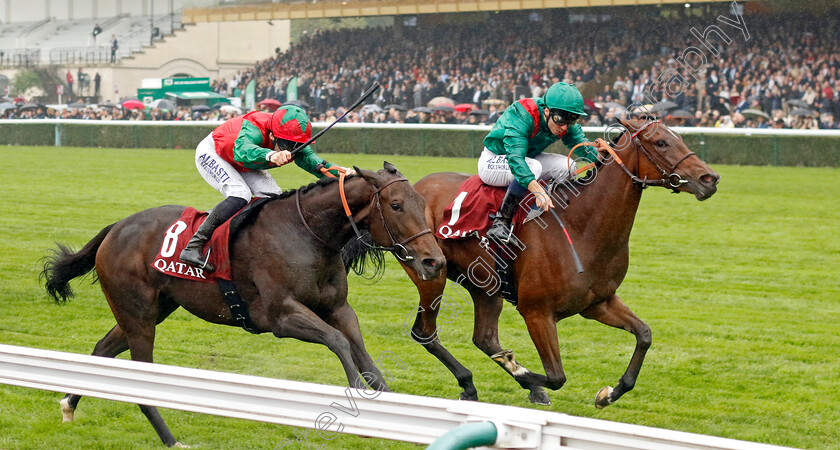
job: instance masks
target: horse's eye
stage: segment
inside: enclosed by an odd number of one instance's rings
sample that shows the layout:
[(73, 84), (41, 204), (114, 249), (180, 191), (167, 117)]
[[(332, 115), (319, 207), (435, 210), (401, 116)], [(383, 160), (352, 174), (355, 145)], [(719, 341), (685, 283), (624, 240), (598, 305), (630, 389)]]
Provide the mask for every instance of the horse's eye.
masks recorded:
[(398, 203), (393, 203), (389, 206), (395, 211), (402, 211), (402, 209), (401, 205), (397, 204)]
[(662, 147), (666, 146), (666, 144), (664, 140), (658, 140), (657, 142), (656, 140), (656, 145), (660, 147)]

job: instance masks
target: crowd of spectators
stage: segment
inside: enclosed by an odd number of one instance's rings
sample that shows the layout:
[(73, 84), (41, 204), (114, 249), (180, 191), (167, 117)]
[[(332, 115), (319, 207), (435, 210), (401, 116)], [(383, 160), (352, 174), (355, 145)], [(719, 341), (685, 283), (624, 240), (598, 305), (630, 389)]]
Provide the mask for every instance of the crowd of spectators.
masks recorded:
[[(614, 123), (617, 115), (654, 109), (657, 102), (668, 101), (674, 104), (655, 113), (672, 124), (688, 126), (829, 129), (837, 129), (840, 110), (840, 13), (830, 12), (817, 17), (811, 13), (771, 13), (751, 10), (744, 14), (745, 31), (716, 20), (721, 12), (714, 8), (705, 16), (673, 7), (664, 15), (656, 7), (612, 8), (594, 17), (599, 23), (571, 22), (564, 18), (562, 27), (544, 24), (532, 14), (502, 14), (484, 23), (409, 27), (316, 31), (305, 36), (289, 49), (227, 79), (212, 80), (211, 86), (215, 92), (244, 98), (245, 87), (254, 80), (257, 99), (274, 99), (284, 104), (292, 98), (306, 108), (314, 121), (332, 121), (375, 80), (382, 86), (363, 108), (347, 116), (348, 122), (399, 123), (492, 123), (504, 107), (519, 98), (540, 96), (551, 84), (560, 81), (574, 83), (584, 91), (590, 115), (582, 124), (595, 125)], [(64, 110), (61, 117), (170, 120), (224, 120), (224, 112), (213, 110), (198, 115), (188, 108), (175, 111), (130, 112), (91, 110)], [(706, 52), (704, 69), (692, 73), (678, 62), (688, 47), (702, 48)], [(710, 25), (718, 25), (728, 36), (708, 35), (720, 56), (712, 56), (691, 32), (692, 28), (702, 31)], [(472, 110), (429, 107), (441, 96), (453, 105), (473, 104)]]

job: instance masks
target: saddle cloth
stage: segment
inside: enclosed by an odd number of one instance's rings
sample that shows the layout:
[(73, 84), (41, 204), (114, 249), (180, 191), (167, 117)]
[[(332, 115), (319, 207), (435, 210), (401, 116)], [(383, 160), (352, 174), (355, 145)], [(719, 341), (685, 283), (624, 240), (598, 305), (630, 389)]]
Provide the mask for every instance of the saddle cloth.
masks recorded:
[[(478, 175), (474, 175), (462, 183), (453, 202), (446, 207), (441, 224), (435, 232), (436, 236), (441, 239), (456, 239), (468, 237), (470, 233), (477, 232), (480, 236), (484, 236), (492, 224), (491, 213), (495, 213), (500, 207), (506, 191), (506, 187), (496, 187), (487, 185), (482, 182)], [(526, 208), (519, 207), (515, 212), (512, 223), (515, 232), (518, 224), (523, 222), (527, 214)], [(529, 203), (534, 202), (531, 197)]]
[(210, 249), (209, 263), (215, 267), (215, 272), (208, 272), (180, 261), (179, 255), (200, 225), (204, 222), (208, 214), (207, 212), (198, 211), (191, 207), (187, 207), (180, 217), (165, 232), (159, 252), (151, 265), (159, 272), (176, 277), (194, 281), (215, 283), (219, 279), (231, 281), (231, 273), (229, 255), (230, 219), (216, 229), (209, 243), (205, 246), (205, 250)]

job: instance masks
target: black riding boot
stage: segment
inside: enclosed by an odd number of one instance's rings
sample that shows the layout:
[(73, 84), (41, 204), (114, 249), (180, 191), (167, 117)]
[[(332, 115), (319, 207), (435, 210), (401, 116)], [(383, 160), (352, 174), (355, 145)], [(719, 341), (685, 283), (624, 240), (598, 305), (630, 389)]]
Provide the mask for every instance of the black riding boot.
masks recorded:
[(494, 239), (503, 243), (508, 243), (510, 239), (512, 218), (520, 202), (528, 191), (520, 186), (516, 180), (508, 188), (499, 210), (493, 216), (493, 223), (487, 234), (487, 238)]
[(203, 249), (205, 245), (210, 239), (215, 229), (233, 216), (239, 210), (248, 203), (245, 199), (234, 197), (228, 197), (211, 210), (206, 219), (199, 227), (179, 256), (180, 260), (191, 265), (201, 268), (208, 272), (212, 272), (216, 269), (207, 262), (209, 258), (209, 253), (205, 255)]

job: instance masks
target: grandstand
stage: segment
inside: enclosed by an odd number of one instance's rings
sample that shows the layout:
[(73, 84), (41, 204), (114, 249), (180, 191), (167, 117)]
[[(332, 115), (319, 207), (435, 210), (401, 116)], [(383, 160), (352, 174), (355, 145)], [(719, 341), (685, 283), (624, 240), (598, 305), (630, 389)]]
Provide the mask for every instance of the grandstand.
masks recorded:
[[(638, 109), (670, 120), (672, 124), (730, 127), (836, 128), (840, 115), (837, 42), (840, 17), (830, 2), (817, 0), (804, 11), (796, 1), (745, 2), (733, 10), (730, 2), (644, 2), (630, 6), (551, 8), (568, 2), (539, 1), (540, 9), (513, 10), (513, 2), (462, 2), (443, 0), (431, 2), (361, 1), (342, 2), (194, 2), (163, 15), (119, 13), (105, 20), (92, 18), (11, 23), (0, 32), (4, 64), (16, 66), (36, 63), (63, 66), (107, 64), (110, 52), (107, 42), (114, 33), (120, 43), (118, 68), (103, 73), (103, 83), (139, 85), (139, 78), (178, 76), (209, 76), (216, 92), (244, 99), (244, 86), (255, 80), (257, 101), (267, 98), (285, 101), (290, 86), (316, 117), (328, 118), (330, 110), (346, 104), (374, 79), (384, 86), (375, 103), (380, 107), (395, 104), (408, 112), (387, 114), (372, 107), (350, 119), (361, 122), (442, 121), (449, 123), (478, 123), (467, 114), (423, 117), (409, 110), (425, 107), (431, 98), (443, 96), (460, 103), (496, 109), (524, 96), (538, 96), (549, 85), (559, 80), (575, 83), (583, 92), (592, 115), (587, 125), (610, 123), (623, 111)], [(684, 61), (689, 48), (704, 52), (687, 54), (704, 61), (702, 69), (692, 74)], [(92, 46), (90, 31), (97, 22), (104, 28), (98, 45)], [(377, 22), (363, 17), (384, 16), (388, 27), (364, 27)], [(259, 36), (270, 35), (270, 44), (260, 39), (225, 39), (229, 36)], [(150, 47), (151, 29), (168, 38)], [(340, 28), (348, 16), (358, 16), (352, 28)], [(744, 20), (743, 30), (719, 19)], [(182, 35), (173, 35), (183, 20), (187, 24)], [(613, 5), (615, 1), (588, 1), (591, 5)], [(680, 92), (671, 92), (665, 87), (681, 84)], [(825, 26), (811, 29), (818, 16)], [(239, 24), (235, 31), (220, 31)], [(673, 106), (658, 108), (661, 101)]]

